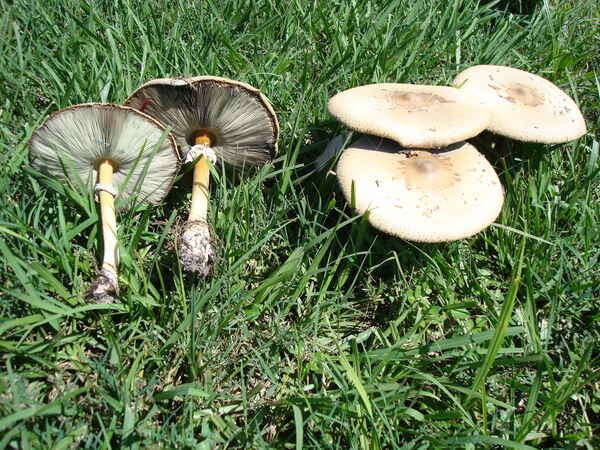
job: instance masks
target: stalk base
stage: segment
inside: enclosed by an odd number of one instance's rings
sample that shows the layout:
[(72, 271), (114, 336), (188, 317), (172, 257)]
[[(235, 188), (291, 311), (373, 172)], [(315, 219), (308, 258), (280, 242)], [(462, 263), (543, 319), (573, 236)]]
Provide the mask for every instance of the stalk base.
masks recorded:
[(205, 221), (197, 220), (188, 222), (184, 225), (184, 229), (179, 241), (180, 254), (179, 259), (185, 271), (190, 272), (194, 272), (205, 277), (209, 275), (213, 272), (216, 256), (214, 245), (214, 241), (211, 236), (210, 230), (208, 225)]
[(93, 301), (94, 303), (103, 304), (109, 304), (114, 303), (119, 291), (117, 276), (115, 272), (104, 267), (100, 272), (95, 280), (86, 294), (86, 298)]

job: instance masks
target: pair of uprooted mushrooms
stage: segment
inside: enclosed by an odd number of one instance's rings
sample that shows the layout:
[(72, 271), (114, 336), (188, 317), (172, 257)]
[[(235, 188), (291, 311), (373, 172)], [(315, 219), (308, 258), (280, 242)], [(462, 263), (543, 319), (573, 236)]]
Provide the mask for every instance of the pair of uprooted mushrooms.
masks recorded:
[(79, 187), (95, 190), (100, 201), (104, 246), (103, 266), (87, 295), (98, 303), (111, 303), (119, 291), (117, 269), (118, 262), (117, 231), (114, 200), (118, 199), (118, 206), (127, 207), (137, 200), (158, 204), (169, 191), (179, 170), (182, 156), (186, 162), (194, 162), (191, 210), (179, 241), (179, 256), (185, 270), (207, 275), (212, 271), (215, 253), (207, 221), (207, 210), (210, 167), (218, 158), (235, 166), (246, 164), (262, 164), (270, 160), (276, 150), (279, 127), (276, 115), (268, 100), (256, 89), (244, 83), (221, 78), (205, 76), (183, 79), (156, 79), (143, 85), (126, 100), (126, 106), (102, 104), (85, 104), (73, 106), (53, 114), (34, 133), (29, 142), (32, 163), (35, 168)]
[[(503, 189), (493, 168), (473, 146), (462, 141), (478, 134), (485, 129), (517, 139), (548, 143), (557, 143), (575, 139), (585, 133), (585, 123), (578, 108), (568, 95), (547, 80), (527, 72), (500, 66), (475, 66), (461, 73), (454, 81), (459, 88), (402, 84), (383, 84), (362, 86), (339, 93), (329, 100), (329, 111), (350, 128), (368, 134), (343, 151), (337, 167), (341, 188), (349, 202), (378, 229), (409, 240), (436, 242), (456, 240), (473, 235), (489, 225), (499, 214), (503, 201)], [(95, 104), (77, 105), (55, 113), (34, 133), (29, 143), (33, 166), (53, 176), (96, 191), (100, 200), (104, 243), (104, 259), (100, 274), (90, 290), (90, 297), (99, 302), (110, 302), (118, 292), (117, 270), (118, 258), (114, 198), (119, 198), (124, 208), (134, 200), (159, 203), (168, 192), (179, 169), (181, 152), (186, 162), (194, 162), (191, 212), (179, 242), (180, 259), (185, 270), (208, 275), (214, 262), (214, 250), (207, 222), (209, 169), (218, 159), (236, 166), (266, 163), (276, 150), (279, 127), (276, 116), (267, 99), (256, 89), (243, 83), (216, 77), (195, 77), (184, 79), (157, 79), (143, 85), (126, 102), (126, 106)]]

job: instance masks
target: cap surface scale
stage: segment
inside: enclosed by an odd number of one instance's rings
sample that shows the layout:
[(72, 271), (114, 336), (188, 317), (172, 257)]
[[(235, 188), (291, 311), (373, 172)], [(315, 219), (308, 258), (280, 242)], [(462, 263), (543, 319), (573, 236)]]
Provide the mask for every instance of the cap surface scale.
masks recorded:
[(477, 65), (463, 71), (454, 79), (454, 85), (464, 92), (468, 92), (479, 99), (481, 105), (489, 109), (492, 117), (488, 129), (498, 134), (522, 141), (545, 143), (561, 143), (576, 139), (586, 133), (585, 121), (578, 107), (571, 97), (551, 82), (537, 75), (518, 69), (504, 66), (484, 65)]
[(383, 83), (355, 87), (339, 93), (332, 97), (328, 103), (329, 112), (348, 127), (361, 132), (394, 140), (404, 147), (439, 148), (470, 138), (478, 134), (489, 125), (489, 112), (463, 92), (451, 87), (388, 83)]
[(128, 98), (125, 103), (154, 117), (162, 123), (172, 128), (172, 132), (181, 151), (185, 154), (194, 144), (194, 137), (200, 132), (207, 132), (213, 139), (211, 146), (219, 158), (232, 165), (259, 164), (269, 161), (276, 151), (279, 126), (274, 110), (264, 95), (254, 87), (241, 82), (213, 76), (198, 76), (200, 77), (155, 79), (143, 85)]
[(457, 144), (453, 149), (433, 150), (422, 150), (404, 149), (389, 140), (363, 135), (355, 144), (343, 151), (337, 166), (337, 174), (341, 188), (347, 200), (362, 214), (369, 212), (368, 219), (374, 227), (384, 232), (412, 241), (437, 242), (457, 240), (476, 234), (494, 221), (500, 212), (504, 197), (503, 189), (496, 173), (484, 156), (468, 143)]
[(126, 202), (135, 196), (138, 200), (153, 203), (159, 203), (168, 192), (179, 169), (179, 158), (174, 141), (161, 124), (152, 118), (132, 108), (116, 105), (90, 103), (72, 106), (52, 114), (33, 134), (29, 142), (31, 164), (37, 169), (57, 179), (70, 182), (73, 186), (92, 189), (97, 180), (98, 165), (105, 160), (111, 160), (114, 166), (113, 183), (118, 192), (118, 198)]

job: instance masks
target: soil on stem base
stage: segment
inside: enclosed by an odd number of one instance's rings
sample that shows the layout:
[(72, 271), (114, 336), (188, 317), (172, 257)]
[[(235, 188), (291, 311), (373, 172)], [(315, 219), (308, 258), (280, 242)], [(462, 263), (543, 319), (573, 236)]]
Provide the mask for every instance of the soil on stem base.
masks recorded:
[(185, 271), (190, 272), (194, 272), (204, 276), (210, 275), (213, 271), (216, 258), (214, 244), (208, 224), (204, 221), (197, 220), (186, 223), (180, 239), (180, 260)]
[(92, 284), (86, 295), (87, 298), (95, 303), (102, 304), (109, 304), (114, 302), (118, 294), (118, 283), (116, 273), (113, 271), (103, 268), (98, 275), (96, 280)]

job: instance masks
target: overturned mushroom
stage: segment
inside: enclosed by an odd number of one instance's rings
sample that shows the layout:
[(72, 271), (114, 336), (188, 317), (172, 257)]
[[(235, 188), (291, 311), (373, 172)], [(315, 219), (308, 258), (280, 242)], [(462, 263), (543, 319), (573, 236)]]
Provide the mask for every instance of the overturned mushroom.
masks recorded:
[(156, 120), (132, 108), (105, 104), (83, 104), (70, 107), (53, 114), (35, 131), (29, 142), (31, 163), (34, 167), (50, 176), (69, 183), (76, 188), (95, 190), (98, 194), (101, 209), (104, 255), (101, 271), (88, 293), (89, 297), (99, 303), (110, 303), (118, 293), (118, 263), (117, 230), (114, 199), (118, 194), (119, 206), (127, 207), (133, 199), (158, 204), (168, 192), (178, 171), (179, 159), (174, 140)]
[(427, 242), (453, 241), (476, 234), (493, 222), (500, 212), (504, 198), (502, 186), (494, 170), (485, 158), (471, 144), (463, 143), (438, 150), (406, 149), (391, 141), (371, 136), (363, 136), (354, 144), (343, 151), (336, 169), (341, 188), (346, 198), (360, 214), (368, 213), (368, 219), (374, 227), (387, 233), (409, 240)]
[(276, 150), (279, 127), (275, 112), (266, 98), (254, 87), (237, 81), (209, 76), (180, 79), (157, 79), (144, 84), (127, 99), (126, 104), (143, 111), (171, 128), (179, 147), (186, 158), (186, 162), (195, 162), (194, 170), (191, 211), (179, 242), (181, 263), (186, 271), (196, 272), (204, 276), (209, 275), (213, 269), (215, 254), (207, 221), (207, 211), (209, 192), (210, 165), (219, 160), (238, 167), (247, 164), (259, 165), (270, 161)]
[(460, 91), (478, 98), (479, 104), (491, 112), (491, 119), (488, 129), (495, 133), (522, 141), (544, 143), (561, 143), (580, 138), (586, 131), (586, 125), (580, 110), (570, 96), (549, 81), (537, 75), (511, 67), (488, 65), (477, 65), (464, 70), (455, 78), (454, 83)]
[(330, 113), (351, 129), (364, 133), (384, 137), (394, 140), (404, 147), (425, 148), (437, 148), (470, 138), (478, 134), (488, 126), (490, 115), (486, 108), (481, 106), (468, 94), (451, 87), (387, 83), (355, 87), (336, 94), (329, 100), (328, 107)]

